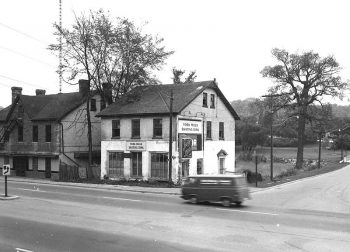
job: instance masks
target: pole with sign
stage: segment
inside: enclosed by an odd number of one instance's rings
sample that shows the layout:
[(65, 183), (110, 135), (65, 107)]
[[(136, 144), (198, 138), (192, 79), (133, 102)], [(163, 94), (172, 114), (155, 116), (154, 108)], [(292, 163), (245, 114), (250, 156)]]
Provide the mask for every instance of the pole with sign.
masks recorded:
[(9, 196), (7, 194), (7, 176), (11, 175), (10, 174), (10, 165), (3, 165), (3, 175), (5, 178), (5, 197)]

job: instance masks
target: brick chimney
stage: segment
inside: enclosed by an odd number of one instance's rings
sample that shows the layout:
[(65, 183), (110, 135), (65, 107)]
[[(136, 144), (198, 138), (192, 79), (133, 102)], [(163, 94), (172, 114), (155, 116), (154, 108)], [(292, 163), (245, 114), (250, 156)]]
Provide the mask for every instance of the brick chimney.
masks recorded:
[(36, 89), (36, 96), (45, 95), (46, 91), (47, 90), (40, 89)]
[(112, 86), (113, 88), (112, 84), (108, 83), (103, 83), (102, 85), (104, 98), (106, 103), (109, 105), (113, 102), (112, 95)]
[(88, 80), (80, 79), (79, 82), (79, 93), (80, 93), (84, 96), (86, 96), (88, 94), (90, 87), (89, 81)]
[(17, 87), (13, 86), (15, 87), (11, 87), (12, 93), (12, 103), (14, 102), (17, 96), (22, 94), (22, 87)]

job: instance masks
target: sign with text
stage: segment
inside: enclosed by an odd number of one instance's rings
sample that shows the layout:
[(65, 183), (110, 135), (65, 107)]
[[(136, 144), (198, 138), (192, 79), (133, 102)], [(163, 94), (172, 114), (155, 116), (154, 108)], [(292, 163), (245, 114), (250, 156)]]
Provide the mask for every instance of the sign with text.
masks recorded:
[(9, 176), (10, 174), (10, 165), (3, 165), (3, 170), (2, 168), (3, 172), (3, 176)]
[(192, 120), (179, 120), (178, 123), (179, 121), (178, 129), (178, 133), (193, 134), (202, 134), (202, 121)]
[(130, 151), (145, 151), (146, 149), (146, 143), (144, 142), (127, 142), (126, 145), (127, 143), (126, 149)]

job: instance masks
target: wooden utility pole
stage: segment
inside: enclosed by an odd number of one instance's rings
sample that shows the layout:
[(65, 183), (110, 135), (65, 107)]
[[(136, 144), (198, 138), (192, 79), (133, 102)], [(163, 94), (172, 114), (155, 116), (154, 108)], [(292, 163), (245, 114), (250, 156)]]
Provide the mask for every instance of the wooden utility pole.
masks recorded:
[(169, 182), (169, 187), (172, 186), (172, 137), (172, 129), (173, 105), (173, 90), (171, 89), (170, 97), (169, 122), (169, 156), (168, 158), (169, 162), (168, 166), (169, 166), (168, 170), (169, 168), (168, 176), (169, 174), (168, 184)]

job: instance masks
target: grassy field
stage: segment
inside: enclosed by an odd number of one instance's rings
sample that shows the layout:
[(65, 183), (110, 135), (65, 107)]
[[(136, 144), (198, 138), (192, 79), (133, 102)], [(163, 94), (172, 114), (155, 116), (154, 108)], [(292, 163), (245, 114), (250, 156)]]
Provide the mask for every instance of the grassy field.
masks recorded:
[[(341, 159), (341, 150), (328, 150), (322, 147), (321, 152), (321, 169), (313, 169), (316, 167), (306, 167), (295, 174), (295, 176), (304, 177), (311, 176), (320, 173), (331, 171), (342, 167), (348, 163), (338, 163)], [(274, 161), (273, 166), (273, 174), (274, 178), (282, 173), (287, 171), (293, 169), (295, 164), (292, 162), (283, 162), (282, 159), (296, 159), (297, 148), (291, 147), (283, 147), (285, 148), (274, 147), (273, 150)], [(270, 180), (270, 147), (260, 147), (256, 149), (258, 155), (262, 155), (266, 158), (266, 162), (258, 162), (258, 171), (262, 176), (265, 182), (265, 183)], [(240, 146), (237, 146), (236, 151), (236, 171), (240, 172), (244, 170), (248, 169), (255, 172), (255, 162), (251, 161), (242, 161), (239, 157), (242, 153)], [(317, 162), (318, 158), (318, 145), (313, 145), (311, 146), (305, 146), (304, 151), (304, 160), (308, 160), (312, 161)], [(350, 152), (344, 151), (342, 155), (347, 156)], [(293, 178), (283, 178), (288, 180)]]

